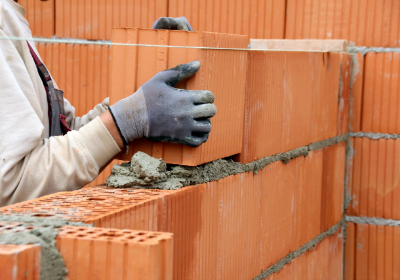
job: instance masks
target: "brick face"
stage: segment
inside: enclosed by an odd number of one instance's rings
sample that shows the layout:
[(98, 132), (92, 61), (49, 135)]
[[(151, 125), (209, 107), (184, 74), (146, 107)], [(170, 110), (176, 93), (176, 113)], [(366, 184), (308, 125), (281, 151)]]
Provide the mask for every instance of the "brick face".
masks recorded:
[(242, 0), (182, 0), (169, 0), (168, 13), (171, 17), (185, 16), (195, 30), (247, 35), (251, 38), (266, 39), (284, 39), (285, 14), (285, 9), (286, 1), (282, 0), (254, 0), (250, 1)]
[(338, 105), (339, 93), (339, 85), (341, 64), (343, 64), (343, 72), (348, 65), (339, 53), (276, 52), (267, 52), (256, 51), (249, 52), (246, 89), (245, 121), (243, 150), (237, 158), (244, 164), (268, 156), (284, 152), (341, 134), (345, 131), (345, 108), (347, 101), (342, 94), (340, 133), (338, 129), (338, 121), (339, 109)]
[[(100, 187), (87, 188), (77, 191), (56, 194), (3, 208), (0, 212), (6, 214), (29, 213), (52, 215), (53, 217), (85, 222), (101, 228), (110, 228), (170, 232), (174, 234), (174, 279), (191, 279), (234, 278), (238, 275), (248, 278), (254, 278), (263, 270), (269, 267), (319, 234), (339, 221), (342, 214), (343, 185), (339, 188), (339, 183), (343, 181), (344, 166), (339, 161), (343, 153), (344, 146), (340, 144), (332, 147), (310, 152), (307, 157), (293, 158), (289, 163), (275, 162), (258, 171), (257, 175), (246, 173), (230, 176), (217, 181), (172, 191), (154, 190), (116, 189)], [(334, 251), (341, 247), (336, 243), (329, 247)], [(328, 263), (339, 262), (337, 258)], [(330, 218), (326, 213), (331, 213), (334, 218)]]
[[(55, 229), (59, 231), (56, 240), (56, 245), (64, 261), (68, 272), (66, 278), (71, 280), (90, 279), (137, 279), (172, 280), (173, 235), (169, 233), (98, 228), (67, 226)], [(0, 279), (34, 279), (40, 280), (40, 245), (0, 245)], [(0, 233), (9, 233), (22, 232), (31, 229), (38, 229), (38, 226), (19, 223), (12, 223), (0, 222)]]
[(400, 152), (400, 140), (390, 139), (384, 139), (374, 140), (366, 138), (351, 138), (350, 140), (353, 156), (349, 159), (348, 168), (348, 188), (347, 193), (352, 199), (351, 203), (347, 210), (347, 215), (360, 216), (377, 217), (389, 219), (400, 219), (399, 210), (400, 194), (399, 183), (400, 177), (398, 172), (400, 163), (397, 156)]
[(349, 1), (327, 0), (307, 1), (287, 0), (285, 39), (345, 39), (353, 43), (358, 46), (391, 47), (398, 47), (400, 43), (399, 21), (400, 19), (398, 11), (400, 3), (397, 1), (357, 0)]
[(398, 249), (400, 245), (400, 230), (398, 227), (348, 223), (345, 251), (345, 280), (372, 279), (397, 279), (400, 272), (399, 266), (400, 256)]
[[(207, 142), (198, 148), (193, 148), (177, 144), (163, 143), (155, 143), (142, 139), (130, 143), (130, 154), (120, 154), (120, 159), (129, 160), (135, 152), (141, 151), (158, 158), (162, 157), (166, 163), (194, 166), (240, 153), (242, 148), (247, 55), (247, 51), (206, 50), (156, 47), (152, 48), (113, 46), (113, 53), (112, 76), (110, 102), (114, 103), (122, 98), (133, 94), (139, 87), (150, 79), (158, 72), (175, 67), (175, 66), (197, 60), (202, 64), (201, 68), (194, 76), (177, 84), (177, 87), (193, 90), (209, 90), (215, 94), (215, 104), (218, 109), (217, 115), (211, 119), (212, 131)], [(246, 48), (249, 42), (246, 36), (205, 32), (194, 32), (124, 28), (116, 28), (113, 34), (113, 42), (120, 43), (133, 43), (159, 45)], [(228, 83), (220, 81), (230, 81)]]
[(301, 279), (314, 279), (341, 280), (343, 268), (342, 261), (342, 254), (343, 230), (341, 227), (337, 233), (322, 240), (321, 242), (311, 249), (298, 257), (288, 264), (284, 266), (281, 270), (276, 273), (272, 274), (265, 279), (272, 280)]
[(131, 0), (127, 1), (113, 0), (98, 0), (94, 1), (88, 0), (57, 0), (55, 13), (56, 19), (56, 36), (62, 38), (74, 38), (94, 40), (112, 40), (112, 27), (128, 27), (151, 28), (154, 21), (161, 17), (167, 16), (168, 12), (168, 0)]
[(55, 0), (42, 1), (30, 0), (19, 0), (18, 3), (25, 8), (26, 12), (27, 11), (25, 16), (28, 21), (30, 30), (32, 31), (32, 36), (49, 38), (55, 36)]
[(6, 245), (0, 244), (0, 279), (11, 280), (20, 280), (24, 279), (31, 280), (40, 280), (40, 244), (28, 245)]

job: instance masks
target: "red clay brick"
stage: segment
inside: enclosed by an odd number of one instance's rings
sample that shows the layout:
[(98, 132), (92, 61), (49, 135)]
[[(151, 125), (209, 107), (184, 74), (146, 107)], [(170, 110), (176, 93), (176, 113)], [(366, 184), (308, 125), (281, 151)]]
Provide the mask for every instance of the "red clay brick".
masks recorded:
[(172, 279), (172, 275), (173, 243), (172, 234), (155, 232), (145, 232), (126, 230), (118, 230), (94, 228), (64, 227), (57, 237), (57, 248), (61, 253), (69, 271), (68, 275), (68, 279), (158, 279)]
[(24, 279), (29, 280), (40, 280), (40, 244), (28, 245), (8, 245), (0, 244), (0, 279), (9, 280), (20, 280)]
[[(131, 95), (144, 83), (154, 76), (157, 72), (171, 68), (183, 63), (199, 60), (202, 65), (198, 73), (186, 81), (180, 83), (180, 87), (199, 90), (211, 90), (215, 95), (215, 104), (218, 109), (217, 115), (212, 118), (212, 132), (207, 142), (198, 148), (193, 148), (177, 144), (163, 143), (154, 143), (142, 138), (130, 144), (130, 154), (120, 154), (120, 159), (128, 160), (139, 150), (156, 157), (162, 157), (168, 163), (194, 166), (236, 154), (240, 153), (242, 147), (247, 51), (206, 50), (165, 48), (114, 46), (113, 52), (111, 96), (111, 103), (114, 103), (124, 97)], [(214, 33), (140, 29), (114, 29), (113, 42), (122, 43), (159, 44), (163, 45), (186, 46), (221, 47), (246, 48), (249, 42), (247, 36)], [(220, 82), (229, 79), (229, 83)], [(228, 144), (226, 139), (230, 139)]]
[[(336, 192), (332, 192), (331, 198), (334, 203), (322, 203), (323, 188), (336, 186), (335, 174), (339, 174), (336, 161), (341, 155), (342, 145), (323, 150), (311, 151), (307, 157), (300, 157), (293, 159), (287, 164), (276, 162), (258, 171), (257, 175), (245, 173), (227, 177), (217, 181), (172, 191), (153, 190), (119, 189), (99, 187), (87, 188), (77, 191), (56, 194), (6, 207), (0, 209), (0, 213), (8, 214), (23, 213), (39, 216), (44, 215), (92, 224), (98, 227), (169, 232), (174, 233), (174, 279), (234, 279), (238, 274), (246, 278), (255, 278), (259, 273), (321, 233), (321, 216), (322, 206), (332, 206), (330, 211), (336, 215)], [(332, 243), (327, 254), (334, 255), (340, 249), (338, 243)], [(328, 174), (332, 178), (333, 184), (323, 185), (323, 174)], [(329, 263), (324, 263), (325, 268), (321, 270), (322, 275), (331, 270)], [(328, 172), (321, 170), (324, 167), (333, 169)], [(327, 164), (326, 160), (332, 160), (333, 164)], [(336, 257), (331, 263), (339, 262)]]
[(364, 77), (363, 94), (361, 131), (366, 132), (374, 132), (396, 134), (400, 134), (400, 123), (396, 121), (400, 108), (399, 96), (400, 90), (398, 83), (398, 78), (400, 67), (400, 53), (367, 53), (365, 57)]
[(50, 44), (38, 43), (38, 50), (44, 63), (49, 70), (54, 80), (60, 89), (64, 91), (64, 96), (76, 109), (75, 116), (82, 116), (86, 114), (107, 97), (109, 96), (110, 88), (109, 77), (110, 73), (109, 69), (111, 65), (111, 49), (107, 46), (60, 44)]
[(28, 0), (20, 0), (18, 3), (24, 7), (27, 12), (25, 16), (28, 20), (29, 26), (33, 36), (49, 38), (55, 36), (55, 0), (44, 1)]
[(322, 197), (322, 204), (321, 209), (322, 213), (321, 230), (322, 232), (327, 230), (341, 220), (343, 215), (343, 198), (344, 184), (345, 162), (345, 142), (342, 142), (336, 145), (324, 148), (323, 170)]
[[(268, 156), (284, 152), (315, 142), (336, 136), (338, 132), (338, 101), (340, 74), (341, 54), (337, 53), (274, 52), (257, 52), (249, 52), (246, 88), (245, 123), (243, 149), (237, 160), (243, 163), (247, 163)], [(343, 109), (347, 106), (343, 98)]]
[(380, 217), (390, 219), (400, 219), (399, 208), (400, 199), (399, 176), (398, 172), (400, 163), (397, 156), (400, 152), (400, 140), (388, 139), (384, 139), (374, 140), (366, 138), (351, 138), (352, 148), (354, 153), (348, 165), (350, 173), (348, 177), (348, 193), (353, 199), (347, 211), (349, 215), (376, 217)]
[(276, 273), (272, 274), (265, 279), (271, 280), (302, 279), (317, 279), (338, 280), (342, 279), (342, 249), (343, 237), (342, 228), (340, 228), (337, 233), (324, 239), (314, 247), (298, 257), (288, 264), (284, 266), (281, 270)]
[(400, 230), (398, 227), (357, 224), (348, 223), (345, 250), (345, 280), (372, 279), (399, 279), (399, 268), (398, 264), (400, 260), (398, 250), (400, 243)]
[(169, 0), (168, 7), (168, 15), (171, 17), (186, 16), (194, 30), (247, 35), (251, 38), (268, 39), (284, 39), (285, 13), (286, 0), (254, 0), (250, 1), (240, 0), (205, 0), (201, 1), (195, 0)]
[(144, 2), (140, 0), (131, 0), (127, 1), (113, 0), (99, 0), (95, 1), (85, 0), (57, 0), (56, 11), (56, 36), (62, 38), (74, 38), (94, 40), (111, 40), (113, 27), (128, 27), (151, 28), (154, 21), (160, 17), (164, 17), (168, 16), (168, 0), (148, 0)]
[(392, 47), (398, 47), (400, 43), (399, 23), (400, 17), (398, 12), (400, 8), (398, 1), (380, 1), (372, 0), (368, 1), (360, 0), (347, 1), (325, 0), (309, 1), (287, 0), (286, 26), (285, 35), (285, 39), (345, 39), (359, 46)]
[[(56, 245), (63, 258), (68, 271), (67, 278), (72, 280), (77, 279), (153, 279), (165, 280), (172, 279), (173, 235), (169, 233), (138, 231), (114, 229), (107, 229), (83, 227), (65, 226), (60, 228), (56, 240)], [(10, 223), (0, 222), (0, 232), (16, 232), (26, 230), (27, 227), (18, 223)], [(39, 256), (41, 246), (35, 246), (35, 254)], [(17, 279), (40, 279), (39, 278), (14, 278)], [(4, 262), (0, 261), (0, 269)], [(30, 260), (29, 264), (33, 264), (33, 260), (27, 259)], [(3, 256), (0, 252), (0, 260)], [(25, 269), (22, 274), (25, 276)], [(36, 264), (36, 269), (40, 264)], [(36, 259), (41, 260), (38, 256)], [(31, 229), (35, 227), (31, 225)]]

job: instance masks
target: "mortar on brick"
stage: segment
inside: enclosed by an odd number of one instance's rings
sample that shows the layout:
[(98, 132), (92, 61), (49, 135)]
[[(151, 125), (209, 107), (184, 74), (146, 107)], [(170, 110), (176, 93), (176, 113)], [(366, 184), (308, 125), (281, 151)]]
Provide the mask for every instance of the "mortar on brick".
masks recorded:
[[(200, 184), (218, 180), (233, 175), (246, 172), (252, 172), (255, 174), (266, 166), (274, 162), (279, 161), (287, 163), (292, 159), (302, 156), (307, 156), (310, 151), (317, 150), (329, 146), (334, 145), (347, 139), (347, 135), (340, 136), (328, 139), (318, 142), (283, 153), (261, 159), (250, 163), (244, 164), (234, 161), (230, 158), (218, 160), (194, 167), (168, 165), (166, 169), (158, 167), (166, 164), (160, 159), (155, 159), (141, 152), (136, 153), (132, 158), (131, 163), (123, 163), (120, 165), (114, 165), (110, 175), (107, 179), (106, 184), (109, 187), (122, 188), (138, 188), (161, 189), (179, 189), (186, 186)], [(145, 170), (143, 166), (151, 166), (153, 168)]]
[(0, 222), (15, 223), (20, 223), (19, 226), (25, 229), (18, 232), (1, 232), (3, 230), (0, 224), (0, 242), (0, 243), (20, 245), (35, 244), (41, 244), (41, 260), (40, 264), (41, 268), (40, 277), (41, 280), (62, 280), (68, 272), (62, 257), (56, 246), (56, 238), (59, 232), (59, 228), (66, 225), (81, 226), (91, 227), (92, 226), (79, 222), (72, 222), (67, 220), (61, 219), (46, 218), (19, 214), (21, 215), (0, 215)]

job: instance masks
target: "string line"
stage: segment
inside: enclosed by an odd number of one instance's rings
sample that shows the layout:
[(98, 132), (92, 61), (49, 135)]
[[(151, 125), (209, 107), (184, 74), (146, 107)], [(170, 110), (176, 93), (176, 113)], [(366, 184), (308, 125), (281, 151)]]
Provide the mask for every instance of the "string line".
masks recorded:
[(261, 49), (239, 48), (230, 48), (210, 47), (188, 46), (179, 46), (163, 45), (143, 44), (121, 43), (117, 43), (109, 41), (94, 41), (79, 39), (69, 39), (47, 38), (36, 38), (36, 37), (28, 39), (23, 37), (14, 37), (0, 36), (0, 40), (30, 41), (42, 43), (52, 43), (69, 44), (88, 45), (111, 46), (118, 46), (141, 47), (146, 47), (169, 48), (189, 49), (212, 50), (220, 50), (243, 51), (254, 51), (293, 52), (309, 52), (326, 53), (331, 50), (298, 50), (276, 49)]

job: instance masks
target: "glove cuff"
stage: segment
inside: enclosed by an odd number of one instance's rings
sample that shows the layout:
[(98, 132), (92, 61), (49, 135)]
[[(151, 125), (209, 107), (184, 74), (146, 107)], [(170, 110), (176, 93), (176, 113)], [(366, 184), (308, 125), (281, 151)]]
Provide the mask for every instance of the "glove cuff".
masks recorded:
[(140, 88), (137, 92), (130, 96), (119, 101), (113, 105), (109, 108), (112, 115), (123, 140), (125, 145), (134, 140), (135, 139), (140, 138), (147, 135), (148, 127), (148, 116), (146, 103), (142, 88)]

